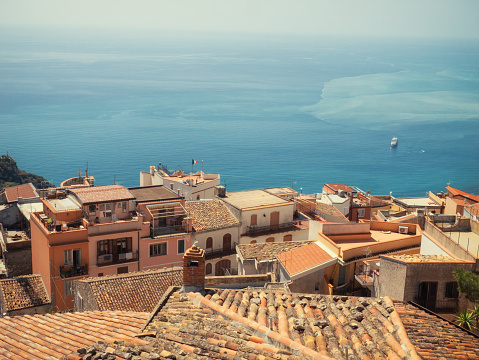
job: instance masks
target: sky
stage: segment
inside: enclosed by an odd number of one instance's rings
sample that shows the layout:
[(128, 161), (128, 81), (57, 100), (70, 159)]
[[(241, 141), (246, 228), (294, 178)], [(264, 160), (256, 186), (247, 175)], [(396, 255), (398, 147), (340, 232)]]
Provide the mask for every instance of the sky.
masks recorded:
[(182, 31), (203, 31), (225, 33), (268, 33), (351, 36), (445, 38), (479, 38), (479, 0), (289, 0), (77, 0), (0, 0), (0, 26), (80, 28), (97, 29), (127, 29)]

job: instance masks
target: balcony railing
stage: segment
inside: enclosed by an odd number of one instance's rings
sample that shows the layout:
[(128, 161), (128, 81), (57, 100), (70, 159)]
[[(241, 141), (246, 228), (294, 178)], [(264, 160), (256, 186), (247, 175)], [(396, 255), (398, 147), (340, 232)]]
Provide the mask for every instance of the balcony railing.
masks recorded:
[(117, 254), (106, 254), (98, 255), (97, 258), (97, 266), (102, 267), (100, 266), (104, 266), (116, 264), (138, 261), (138, 251), (134, 252), (132, 252)]
[(289, 230), (294, 228), (294, 222), (286, 222), (288, 223), (284, 223), (275, 225), (264, 226), (260, 227), (255, 225), (251, 226), (248, 226), (244, 235), (248, 235), (248, 236), (266, 233), (285, 231)]
[(71, 265), (60, 266), (60, 276), (63, 278), (67, 278), (79, 276), (84, 276), (88, 275), (88, 264), (86, 264), (81, 266), (75, 267)]
[(233, 243), (230, 247), (218, 249), (208, 248), (205, 251), (205, 259), (208, 260), (219, 258), (226, 256), (233, 255), (231, 254), (236, 254), (236, 243)]
[(155, 228), (151, 227), (150, 228), (150, 233), (152, 238), (159, 236), (168, 235), (187, 232), (188, 231), (184, 230), (183, 225), (171, 225), (169, 226), (162, 226), (160, 227), (156, 226)]

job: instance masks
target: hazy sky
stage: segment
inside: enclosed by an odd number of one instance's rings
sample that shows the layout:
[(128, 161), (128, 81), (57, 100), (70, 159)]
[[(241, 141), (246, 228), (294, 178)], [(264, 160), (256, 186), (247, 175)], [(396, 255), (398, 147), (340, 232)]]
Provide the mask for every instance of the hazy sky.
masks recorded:
[(363, 36), (401, 36), (479, 38), (479, 0), (276, 0), (75, 0), (0, 0), (0, 24), (26, 26), (31, 25), (40, 26), (125, 28), (212, 31), (224, 32), (275, 33)]

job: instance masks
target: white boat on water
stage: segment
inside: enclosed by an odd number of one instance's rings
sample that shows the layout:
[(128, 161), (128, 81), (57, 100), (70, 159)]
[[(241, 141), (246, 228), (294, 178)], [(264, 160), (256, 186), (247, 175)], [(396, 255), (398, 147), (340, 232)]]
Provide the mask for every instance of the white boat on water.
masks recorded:
[(397, 137), (393, 137), (391, 141), (391, 147), (396, 147), (398, 142), (398, 138)]

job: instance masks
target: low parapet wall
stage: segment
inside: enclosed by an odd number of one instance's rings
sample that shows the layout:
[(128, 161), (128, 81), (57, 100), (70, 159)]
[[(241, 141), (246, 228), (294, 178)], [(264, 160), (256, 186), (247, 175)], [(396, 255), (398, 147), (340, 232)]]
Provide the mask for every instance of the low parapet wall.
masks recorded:
[(244, 288), (250, 286), (258, 287), (259, 286), (263, 286), (267, 283), (272, 282), (272, 273), (267, 274), (251, 275), (229, 276), (209, 276), (205, 277), (205, 287), (214, 287), (221, 288), (223, 287), (231, 289), (232, 288)]

